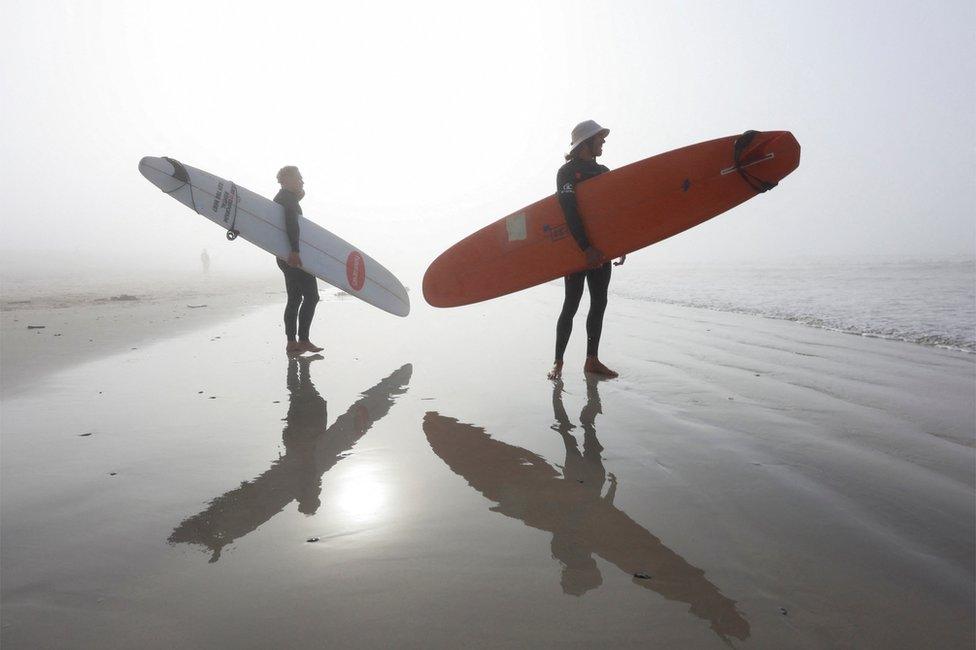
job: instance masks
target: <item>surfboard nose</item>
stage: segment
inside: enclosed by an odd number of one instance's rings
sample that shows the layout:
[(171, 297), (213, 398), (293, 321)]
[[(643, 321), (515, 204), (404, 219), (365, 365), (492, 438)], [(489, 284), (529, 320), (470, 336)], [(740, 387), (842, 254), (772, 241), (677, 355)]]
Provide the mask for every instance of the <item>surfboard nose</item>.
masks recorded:
[(186, 182), (176, 176), (177, 171), (174, 165), (165, 158), (148, 156), (142, 158), (139, 163), (139, 171), (144, 177), (163, 191), (167, 193), (170, 193), (178, 189)]

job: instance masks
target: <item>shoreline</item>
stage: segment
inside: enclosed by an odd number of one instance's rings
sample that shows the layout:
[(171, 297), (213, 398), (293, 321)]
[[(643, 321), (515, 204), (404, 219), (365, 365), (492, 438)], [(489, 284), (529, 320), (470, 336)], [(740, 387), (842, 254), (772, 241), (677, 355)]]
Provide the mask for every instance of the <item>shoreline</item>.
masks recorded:
[[(102, 290), (24, 298), (23, 294), (0, 301), (0, 393), (13, 395), (30, 388), (30, 383), (82, 362), (131, 351), (139, 346), (243, 317), (258, 308), (285, 301), (285, 293), (274, 276), (252, 278), (232, 284), (222, 284), (220, 292), (210, 283), (152, 293), (144, 285), (136, 289), (124, 282)], [(628, 310), (659, 306), (740, 318), (777, 322), (821, 332), (908, 346), (912, 349), (933, 350), (972, 358), (976, 351), (812, 324), (797, 319), (777, 317), (748, 310), (724, 309), (661, 299), (649, 299), (614, 293), (616, 298), (632, 305)], [(319, 282), (322, 303), (349, 298), (333, 286)], [(436, 314), (447, 314), (453, 310), (439, 310), (423, 304), (418, 307)], [(576, 316), (586, 313), (585, 300)], [(477, 304), (459, 309), (479, 309)], [(608, 315), (608, 323), (612, 326), (613, 312)], [(216, 282), (227, 281), (217, 276)]]
[(882, 340), (909, 344), (929, 348), (972, 355), (976, 355), (976, 348), (972, 349), (940, 343), (931, 343), (895, 335), (886, 335), (882, 333), (856, 330), (818, 324), (809, 321), (817, 319), (813, 317), (801, 317), (779, 316), (764, 313), (760, 311), (747, 308), (722, 308), (674, 300), (642, 298), (626, 294), (617, 294), (611, 291), (611, 295), (628, 300), (666, 305), (723, 313), (734, 314), (797, 324), (814, 329), (864, 338)]

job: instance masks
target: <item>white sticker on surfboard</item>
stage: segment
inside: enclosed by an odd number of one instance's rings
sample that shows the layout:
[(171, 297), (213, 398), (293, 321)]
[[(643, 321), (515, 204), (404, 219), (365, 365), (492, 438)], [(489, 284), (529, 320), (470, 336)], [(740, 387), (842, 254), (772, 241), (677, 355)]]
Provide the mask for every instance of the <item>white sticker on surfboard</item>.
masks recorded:
[(524, 213), (520, 213), (506, 217), (506, 227), (509, 241), (520, 241), (527, 239), (526, 221), (526, 217)]

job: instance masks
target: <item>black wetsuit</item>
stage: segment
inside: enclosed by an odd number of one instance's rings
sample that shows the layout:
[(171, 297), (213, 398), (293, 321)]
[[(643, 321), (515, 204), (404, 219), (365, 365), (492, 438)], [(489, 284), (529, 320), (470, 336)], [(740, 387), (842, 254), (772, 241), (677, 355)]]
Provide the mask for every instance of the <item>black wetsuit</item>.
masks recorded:
[[(284, 274), (288, 299), (284, 313), (285, 330), (289, 341), (301, 340), (308, 341), (310, 327), (319, 298), (317, 283), (314, 276), (299, 268), (289, 266), (284, 260), (277, 258), (277, 264)], [(299, 229), (298, 216), (302, 214), (298, 196), (292, 191), (281, 189), (273, 200), (285, 207), (285, 225), (292, 252), (299, 253)]]
[[(557, 323), (555, 361), (561, 362), (572, 331), (574, 317), (582, 297), (584, 282), (589, 286), (590, 306), (586, 321), (587, 337), (587, 356), (597, 357), (611, 273), (611, 265), (609, 261), (599, 267), (565, 276), (565, 294), (564, 303)], [(578, 183), (606, 172), (608, 168), (593, 161), (573, 158), (560, 168), (557, 174), (557, 197), (564, 214), (568, 228), (582, 251), (590, 246), (579, 212), (575, 191)]]

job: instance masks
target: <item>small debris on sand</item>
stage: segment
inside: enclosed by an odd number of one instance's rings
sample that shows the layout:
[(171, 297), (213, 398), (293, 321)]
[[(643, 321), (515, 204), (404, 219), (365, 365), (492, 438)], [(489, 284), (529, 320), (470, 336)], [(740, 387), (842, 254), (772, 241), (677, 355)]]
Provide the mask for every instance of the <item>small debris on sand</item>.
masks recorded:
[(87, 433), (79, 434), (79, 437), (88, 437), (93, 435), (92, 431)]
[(636, 573), (635, 572), (634, 577), (640, 579), (647, 580), (651, 579), (651, 575), (644, 573)]
[(118, 296), (114, 296), (109, 299), (115, 301), (136, 301), (140, 299), (135, 296), (127, 294), (121, 294)]
[(320, 541), (320, 538), (318, 537), (310, 537), (312, 538), (308, 538), (307, 541), (308, 543), (312, 543)]
[(188, 308), (193, 309), (204, 308), (208, 306), (209, 305), (203, 304), (201, 305), (187, 305)]
[(27, 329), (31, 330), (32, 329), (43, 329), (47, 327), (43, 325), (29, 325), (28, 324)]

